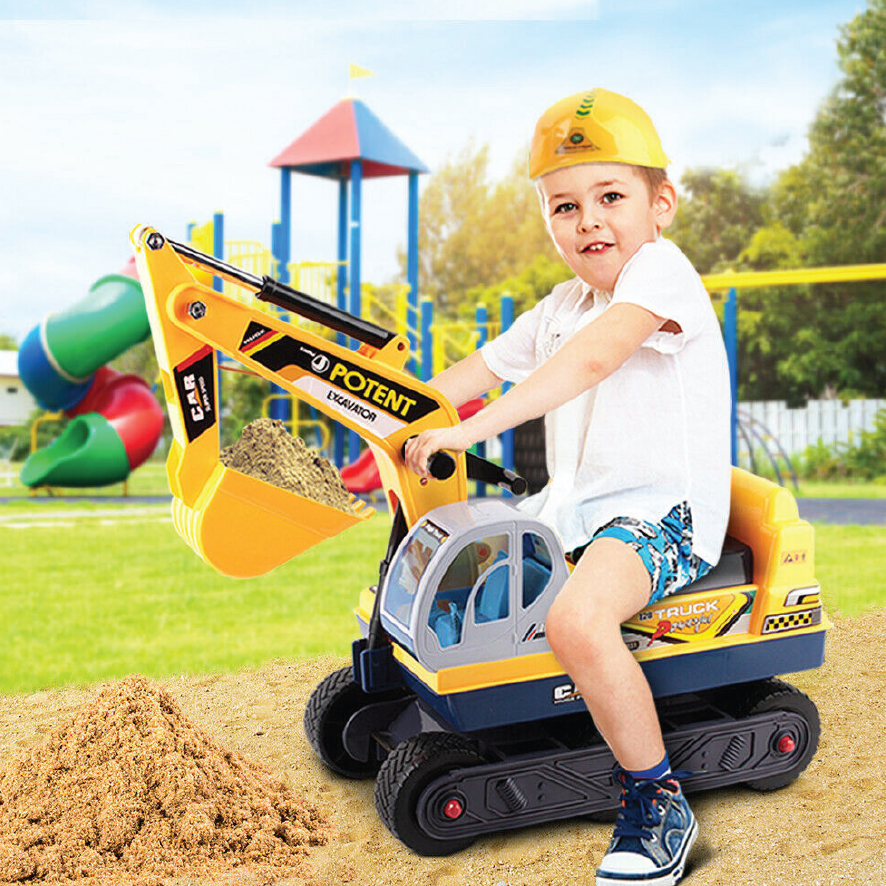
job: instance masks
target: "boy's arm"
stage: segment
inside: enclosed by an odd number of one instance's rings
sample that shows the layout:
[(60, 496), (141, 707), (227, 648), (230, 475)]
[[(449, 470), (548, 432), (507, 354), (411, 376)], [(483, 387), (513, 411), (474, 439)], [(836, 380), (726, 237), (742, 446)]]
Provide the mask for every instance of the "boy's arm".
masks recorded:
[[(408, 466), (420, 476), (428, 476), (426, 469), (427, 459), (432, 453), (442, 449), (460, 452), (479, 442), (555, 409), (597, 384), (617, 369), (656, 331), (667, 321), (663, 318), (635, 304), (619, 303), (612, 306), (599, 317), (566, 341), (564, 345), (522, 382), (467, 420), (451, 428), (426, 431), (407, 444), (406, 459)], [(473, 355), (482, 361), (480, 352)]]
[(450, 402), (457, 408), (466, 402), (502, 384), (503, 380), (489, 370), (479, 351), (475, 351), (457, 363), (435, 376), (428, 384), (445, 395)]

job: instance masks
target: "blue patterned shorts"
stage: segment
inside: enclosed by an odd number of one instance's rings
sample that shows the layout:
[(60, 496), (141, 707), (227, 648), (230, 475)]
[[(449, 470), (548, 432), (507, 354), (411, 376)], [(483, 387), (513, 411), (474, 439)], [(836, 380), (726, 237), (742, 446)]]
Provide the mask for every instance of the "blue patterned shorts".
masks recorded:
[[(708, 573), (712, 566), (691, 552), (692, 520), (689, 503), (685, 501), (674, 507), (658, 524), (627, 517), (618, 517), (603, 526), (594, 534), (592, 541), (602, 537), (612, 537), (624, 542), (637, 552), (650, 574), (652, 591), (647, 605), (658, 601)], [(572, 559), (576, 562), (591, 542), (572, 552)]]

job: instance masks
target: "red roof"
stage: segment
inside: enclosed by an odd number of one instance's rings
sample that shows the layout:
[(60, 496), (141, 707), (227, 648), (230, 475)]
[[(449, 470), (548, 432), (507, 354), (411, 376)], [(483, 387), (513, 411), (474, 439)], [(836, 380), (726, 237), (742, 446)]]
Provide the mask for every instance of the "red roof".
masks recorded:
[(335, 178), (349, 178), (351, 161), (359, 159), (363, 161), (363, 178), (406, 174), (412, 171), (427, 172), (426, 168), (363, 103), (356, 99), (347, 98), (338, 103), (270, 162), (271, 167), (288, 168), (305, 173)]

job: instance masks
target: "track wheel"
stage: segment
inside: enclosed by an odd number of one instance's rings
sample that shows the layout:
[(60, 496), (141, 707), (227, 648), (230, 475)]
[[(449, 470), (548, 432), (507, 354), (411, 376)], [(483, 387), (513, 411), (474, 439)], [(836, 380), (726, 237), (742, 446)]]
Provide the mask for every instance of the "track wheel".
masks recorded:
[[(472, 743), (456, 733), (419, 733), (400, 744), (386, 758), (378, 774), (375, 791), (375, 804), (380, 817), (392, 834), (416, 853), (426, 856), (444, 856), (463, 850), (473, 843), (474, 837), (465, 837), (449, 840), (431, 836), (423, 830), (418, 810), (423, 792), (430, 783), (456, 769), (479, 765), (486, 762)], [(464, 812), (464, 798), (452, 797), (442, 804), (440, 809), (426, 809), (425, 814), (443, 822), (459, 818)]]
[(805, 721), (805, 728), (788, 727), (774, 736), (770, 754), (787, 758), (793, 761), (791, 768), (780, 774), (744, 782), (748, 787), (760, 791), (772, 791), (783, 787), (795, 780), (811, 760), (817, 748), (820, 734), (820, 718), (815, 704), (802, 692), (786, 682), (773, 678), (753, 684), (739, 704), (742, 717), (776, 711), (785, 711), (797, 714)]
[(399, 690), (369, 695), (354, 681), (352, 668), (345, 667), (330, 674), (318, 684), (309, 698), (304, 715), (304, 729), (311, 746), (323, 762), (333, 771), (348, 778), (357, 779), (375, 777), (381, 763), (371, 757), (369, 761), (358, 760), (351, 756), (344, 747), (342, 738), (344, 729), (350, 718), (366, 705), (391, 699), (406, 692)]

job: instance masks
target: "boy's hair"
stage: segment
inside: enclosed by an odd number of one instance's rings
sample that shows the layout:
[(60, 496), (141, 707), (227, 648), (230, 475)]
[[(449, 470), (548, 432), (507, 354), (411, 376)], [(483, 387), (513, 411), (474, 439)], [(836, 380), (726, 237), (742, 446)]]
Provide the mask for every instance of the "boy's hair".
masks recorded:
[[(651, 201), (654, 199), (663, 183), (669, 180), (667, 170), (662, 168), (643, 166), (633, 166), (637, 173), (646, 183)], [(536, 190), (540, 200), (543, 203), (540, 183), (541, 179), (535, 180)]]
[(663, 183), (668, 180), (667, 170), (663, 168), (650, 167), (644, 166), (635, 166), (637, 172), (644, 180), (648, 187), (651, 198), (654, 198)]

